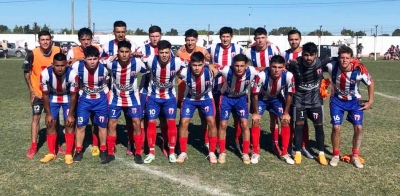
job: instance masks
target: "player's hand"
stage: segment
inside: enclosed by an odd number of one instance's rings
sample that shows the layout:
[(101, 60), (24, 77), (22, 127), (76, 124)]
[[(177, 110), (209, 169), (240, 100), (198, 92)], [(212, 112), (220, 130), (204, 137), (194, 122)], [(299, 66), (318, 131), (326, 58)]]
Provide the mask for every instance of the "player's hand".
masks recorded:
[(34, 100), (36, 96), (36, 93), (33, 91), (31, 91), (30, 94), (30, 102), (32, 106)]
[(369, 102), (365, 102), (364, 105), (358, 110), (367, 110), (372, 108), (371, 105), (372, 107), (372, 102), (368, 101)]
[(73, 127), (75, 124), (75, 117), (72, 115), (68, 115), (67, 119), (65, 124), (66, 124), (67, 127)]
[(132, 52), (131, 55), (133, 57), (141, 57), (144, 55), (140, 52)]
[(290, 120), (291, 118), (289, 114), (283, 114), (282, 118), (281, 119), (282, 122), (287, 121), (285, 122), (290, 123)]
[(109, 56), (109, 60), (110, 62), (118, 59), (118, 57), (116, 53), (115, 55), (114, 55), (110, 57)]
[(46, 113), (45, 119), (45, 123), (47, 127), (50, 127), (54, 120), (51, 114)]

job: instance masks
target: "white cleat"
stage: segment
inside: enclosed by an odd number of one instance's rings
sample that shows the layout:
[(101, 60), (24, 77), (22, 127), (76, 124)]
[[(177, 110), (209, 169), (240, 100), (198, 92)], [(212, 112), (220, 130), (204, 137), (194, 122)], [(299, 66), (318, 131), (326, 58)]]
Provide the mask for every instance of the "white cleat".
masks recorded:
[(169, 162), (172, 163), (176, 163), (177, 160), (176, 155), (174, 152), (173, 154), (169, 154)]
[(260, 155), (255, 153), (253, 153), (251, 157), (250, 163), (251, 162), (253, 164), (257, 164), (259, 161)]
[(217, 157), (214, 152), (210, 152), (208, 156), (209, 160), (211, 164), (215, 164), (219, 161), (217, 161)]
[(289, 154), (285, 154), (287, 155), (283, 155), (282, 154), (281, 159), (285, 160), (286, 163), (292, 165), (295, 163), (294, 161)]
[(355, 167), (359, 168), (363, 168), (364, 167), (359, 158), (357, 157), (352, 157), (352, 162)]
[(314, 159), (315, 157), (305, 148), (307, 147), (302, 147), (302, 150), (301, 150), (304, 156), (305, 156), (310, 159)]
[(154, 159), (155, 161), (155, 155), (153, 154), (148, 154), (146, 158), (144, 159), (144, 163), (147, 164), (151, 163)]
[(180, 164), (184, 163), (184, 162), (187, 158), (187, 153), (183, 152), (180, 154), (179, 153), (178, 159), (177, 157), (176, 163)]
[(335, 167), (339, 164), (338, 163), (340, 160), (339, 156), (333, 156), (329, 163), (331, 166)]

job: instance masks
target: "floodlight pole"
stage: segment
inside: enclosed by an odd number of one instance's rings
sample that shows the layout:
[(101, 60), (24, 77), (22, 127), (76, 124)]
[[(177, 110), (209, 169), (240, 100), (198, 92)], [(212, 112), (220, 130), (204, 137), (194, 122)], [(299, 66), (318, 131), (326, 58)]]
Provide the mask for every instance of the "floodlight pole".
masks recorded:
[(377, 56), (376, 52), (376, 48), (377, 36), (377, 29), (378, 25), (375, 25), (376, 30), (374, 38), (374, 58), (375, 62), (377, 58), (376, 56)]
[(71, 34), (75, 33), (74, 32), (74, 0), (71, 0)]

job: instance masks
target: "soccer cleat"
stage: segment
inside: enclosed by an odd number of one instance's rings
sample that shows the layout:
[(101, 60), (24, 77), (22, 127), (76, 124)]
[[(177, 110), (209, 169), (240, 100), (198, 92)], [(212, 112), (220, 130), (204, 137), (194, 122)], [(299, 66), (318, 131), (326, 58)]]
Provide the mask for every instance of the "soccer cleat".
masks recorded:
[(302, 151), (303, 155), (310, 159), (314, 159), (314, 156), (305, 148), (307, 147), (302, 147)]
[(326, 166), (328, 165), (328, 163), (324, 154), (319, 154), (318, 157), (318, 161), (321, 165)]
[(33, 147), (31, 146), (28, 150), (27, 154), (26, 155), (27, 158), (33, 158), (37, 151), (37, 147)]
[(114, 160), (115, 160), (115, 155), (107, 155), (105, 160), (100, 163), (103, 164), (107, 164)]
[(68, 164), (73, 164), (74, 162), (72, 155), (68, 154), (66, 156), (65, 154), (64, 162), (65, 160), (65, 164), (70, 165)]
[(40, 162), (45, 163), (47, 163), (51, 161), (55, 160), (56, 156), (55, 154), (50, 154), (50, 153), (46, 155), (41, 159), (40, 158)]
[(169, 157), (169, 162), (172, 163), (176, 163), (177, 158), (176, 160), (176, 154), (174, 153), (172, 154), (170, 154)]
[(187, 160), (187, 153), (183, 152), (180, 154), (179, 153), (178, 159), (177, 157), (176, 163), (181, 164), (185, 161), (186, 158)]
[(214, 152), (210, 152), (208, 156), (209, 160), (211, 164), (216, 164), (218, 162), (217, 159), (217, 158)]
[(107, 153), (104, 149), (104, 151), (100, 151), (99, 157), (100, 157), (101, 162), (102, 162), (106, 161), (107, 157)]
[(91, 154), (92, 152), (92, 156), (98, 156), (100, 153), (99, 147), (97, 146), (93, 146), (92, 149)]
[(134, 162), (137, 164), (143, 164), (143, 160), (141, 155), (140, 154), (136, 154), (135, 156), (134, 154)]
[(76, 151), (74, 155), (73, 160), (75, 162), (79, 162), (83, 159), (83, 155), (82, 151)]
[(226, 162), (226, 153), (221, 153), (220, 155), (219, 153), (218, 160), (217, 158), (218, 163), (222, 164)]
[(302, 156), (301, 153), (296, 152), (294, 158), (295, 165), (296, 164), (301, 164), (302, 160)]
[(148, 154), (146, 158), (144, 159), (144, 163), (147, 164), (151, 163), (154, 159), (155, 161), (155, 155), (153, 154)]
[(282, 155), (281, 158), (283, 160), (288, 164), (292, 165), (296, 162), (291, 158), (292, 157), (288, 154), (284, 155)]
[(255, 153), (253, 153), (251, 157), (250, 163), (251, 162), (253, 164), (257, 164), (259, 161), (260, 155)]
[(360, 157), (354, 157), (353, 155), (352, 159), (352, 163), (355, 167), (359, 168), (363, 168), (364, 167), (359, 158)]
[(250, 158), (248, 154), (243, 154), (242, 159), (244, 164), (246, 164), (246, 165), (251, 163)]
[(339, 164), (338, 163), (340, 160), (339, 156), (333, 156), (329, 163), (331, 166), (335, 167)]

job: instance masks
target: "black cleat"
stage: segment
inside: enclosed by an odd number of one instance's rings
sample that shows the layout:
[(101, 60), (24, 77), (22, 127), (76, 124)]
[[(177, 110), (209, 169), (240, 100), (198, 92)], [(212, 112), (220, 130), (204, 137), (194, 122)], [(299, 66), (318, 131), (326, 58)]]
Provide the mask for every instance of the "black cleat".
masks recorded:
[(143, 160), (141, 155), (137, 154), (135, 155), (134, 156), (134, 160), (136, 164), (143, 164)]
[(102, 162), (106, 161), (107, 157), (107, 152), (105, 151), (100, 151), (100, 155), (99, 156), (101, 160), (101, 162)]
[(115, 160), (115, 155), (107, 155), (105, 160), (100, 163), (103, 164), (107, 164), (114, 160)]
[(79, 162), (83, 159), (83, 155), (82, 151), (76, 151), (74, 155), (73, 160), (75, 162)]

